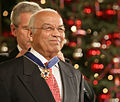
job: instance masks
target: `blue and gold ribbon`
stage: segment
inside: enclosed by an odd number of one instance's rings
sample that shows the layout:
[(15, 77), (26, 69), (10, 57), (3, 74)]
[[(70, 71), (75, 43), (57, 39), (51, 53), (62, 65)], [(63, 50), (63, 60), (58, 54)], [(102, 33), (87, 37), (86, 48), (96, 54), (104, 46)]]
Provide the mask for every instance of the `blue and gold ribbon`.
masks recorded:
[(24, 54), (24, 56), (33, 61), (35, 64), (39, 65), (42, 69), (41, 73), (41, 77), (45, 78), (43, 79), (48, 79), (50, 77), (50, 73), (51, 74), (49, 69), (53, 67), (55, 64), (59, 62), (59, 58), (56, 56), (51, 59), (47, 64), (48, 65), (41, 63), (43, 62), (30, 52), (28, 52)]

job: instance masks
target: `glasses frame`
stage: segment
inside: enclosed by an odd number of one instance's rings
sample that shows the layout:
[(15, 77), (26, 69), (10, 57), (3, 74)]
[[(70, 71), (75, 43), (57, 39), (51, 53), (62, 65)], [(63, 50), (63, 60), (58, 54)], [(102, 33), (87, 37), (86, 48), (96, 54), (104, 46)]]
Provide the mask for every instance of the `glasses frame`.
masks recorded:
[[(38, 28), (40, 27), (36, 28), (38, 27), (33, 28), (33, 27), (30, 29), (42, 29), (43, 30), (53, 32), (56, 28), (59, 33), (64, 33), (65, 31), (65, 29), (64, 25), (61, 25), (58, 27), (57, 28), (50, 24), (46, 24), (46, 23), (41, 26), (43, 27)], [(64, 28), (60, 28), (60, 27), (64, 27)], [(47, 26), (49, 27), (44, 27)]]

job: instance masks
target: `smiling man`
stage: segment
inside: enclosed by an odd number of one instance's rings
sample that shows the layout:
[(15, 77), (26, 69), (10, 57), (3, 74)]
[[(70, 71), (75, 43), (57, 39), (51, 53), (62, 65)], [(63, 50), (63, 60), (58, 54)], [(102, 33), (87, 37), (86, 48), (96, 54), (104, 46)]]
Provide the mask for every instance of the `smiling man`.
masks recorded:
[(28, 38), (31, 43), (31, 50), (26, 53), (22, 56), (2, 64), (0, 64), (0, 98), (1, 102), (85, 102), (84, 99), (85, 89), (83, 76), (82, 75), (79, 70), (76, 70), (72, 65), (61, 60), (57, 57), (58, 54), (61, 50), (64, 44), (65, 34), (65, 30), (63, 22), (61, 17), (58, 13), (58, 12), (52, 9), (42, 9), (31, 16), (30, 21), (28, 27), (29, 27), (28, 32)]
[(62, 19), (57, 13), (58, 12), (52, 11), (48, 9), (48, 12), (45, 8), (44, 10), (41, 10), (40, 13), (37, 14), (32, 16), (30, 21), (29, 28), (31, 28), (33, 32), (29, 33), (32, 35), (30, 35), (30, 39), (32, 42), (32, 46), (35, 50), (41, 54), (48, 60), (55, 56), (62, 48), (64, 43), (63, 43), (65, 38), (65, 34), (64, 32), (65, 30)]

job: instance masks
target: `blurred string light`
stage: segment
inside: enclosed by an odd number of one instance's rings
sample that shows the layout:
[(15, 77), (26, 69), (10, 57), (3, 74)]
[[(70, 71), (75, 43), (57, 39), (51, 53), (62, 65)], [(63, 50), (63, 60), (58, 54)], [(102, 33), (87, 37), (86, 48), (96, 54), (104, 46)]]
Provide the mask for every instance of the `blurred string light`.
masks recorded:
[(76, 59), (78, 59), (82, 57), (83, 56), (82, 49), (80, 48), (79, 48), (75, 49), (75, 51), (73, 53), (73, 57)]
[(1, 49), (2, 52), (7, 52), (8, 51), (8, 47), (6, 46), (2, 46)]
[(93, 33), (94, 36), (97, 36), (98, 34), (97, 30), (96, 32), (95, 30)]
[(93, 42), (92, 45), (93, 47), (98, 48), (101, 46), (100, 42)]
[(76, 32), (77, 31), (77, 27), (76, 26), (72, 26), (71, 29), (72, 32)]
[(105, 35), (104, 38), (106, 40), (108, 40), (112, 38), (111, 34), (107, 34), (109, 35)]
[(100, 57), (101, 59), (105, 58), (105, 55), (102, 54)]
[(99, 3), (103, 3), (105, 1), (103, 0), (98, 0)]
[(81, 35), (82, 36), (86, 35), (86, 31), (82, 29), (78, 29), (76, 32), (77, 35)]
[(116, 58), (113, 58), (113, 62), (115, 63), (119, 63), (120, 61), (120, 59), (118, 57), (114, 57)]
[(0, 47), (1, 52), (8, 52), (8, 47), (6, 42), (3, 42), (1, 48)]
[(8, 11), (5, 10), (3, 13), (3, 16), (8, 16)]
[(89, 28), (88, 30), (87, 28), (87, 33), (90, 34), (91, 34), (92, 30)]
[(113, 80), (113, 75), (108, 75), (108, 80)]
[(115, 78), (114, 82), (116, 86), (120, 86), (120, 81), (118, 76), (116, 77)]
[(41, 5), (42, 4), (45, 4), (46, 2), (46, 0), (40, 0)]
[(119, 10), (120, 9), (118, 4), (114, 4), (113, 7), (114, 10)]
[(107, 45), (106, 44), (102, 44), (101, 48), (104, 49), (108, 48), (107, 47)]
[(95, 64), (96, 63), (99, 63), (99, 59), (95, 58), (97, 59), (94, 59)]
[(97, 73), (96, 73), (94, 74), (94, 78), (96, 78), (100, 75)]
[(106, 88), (104, 88), (103, 91), (104, 94), (108, 93), (108, 89)]
[(111, 102), (119, 102), (119, 98), (112, 98), (108, 101)]
[(78, 63), (77, 65), (76, 63), (74, 66), (75, 69), (78, 69), (79, 67)]

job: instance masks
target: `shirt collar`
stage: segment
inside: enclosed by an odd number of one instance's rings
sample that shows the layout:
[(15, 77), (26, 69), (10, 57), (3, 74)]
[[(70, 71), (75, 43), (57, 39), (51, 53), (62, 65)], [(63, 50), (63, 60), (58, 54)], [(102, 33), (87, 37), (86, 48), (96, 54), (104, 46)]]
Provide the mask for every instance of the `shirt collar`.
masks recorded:
[(17, 47), (19, 51), (19, 53), (22, 49), (18, 44)]
[(40, 59), (42, 63), (45, 63), (49, 61), (40, 54), (32, 48), (31, 48), (30, 52), (34, 55), (39, 59)]
[[(30, 52), (34, 55), (39, 59), (40, 59), (42, 63), (45, 63), (49, 61), (40, 54), (31, 47)], [(58, 63), (57, 63), (55, 65), (58, 69)]]

